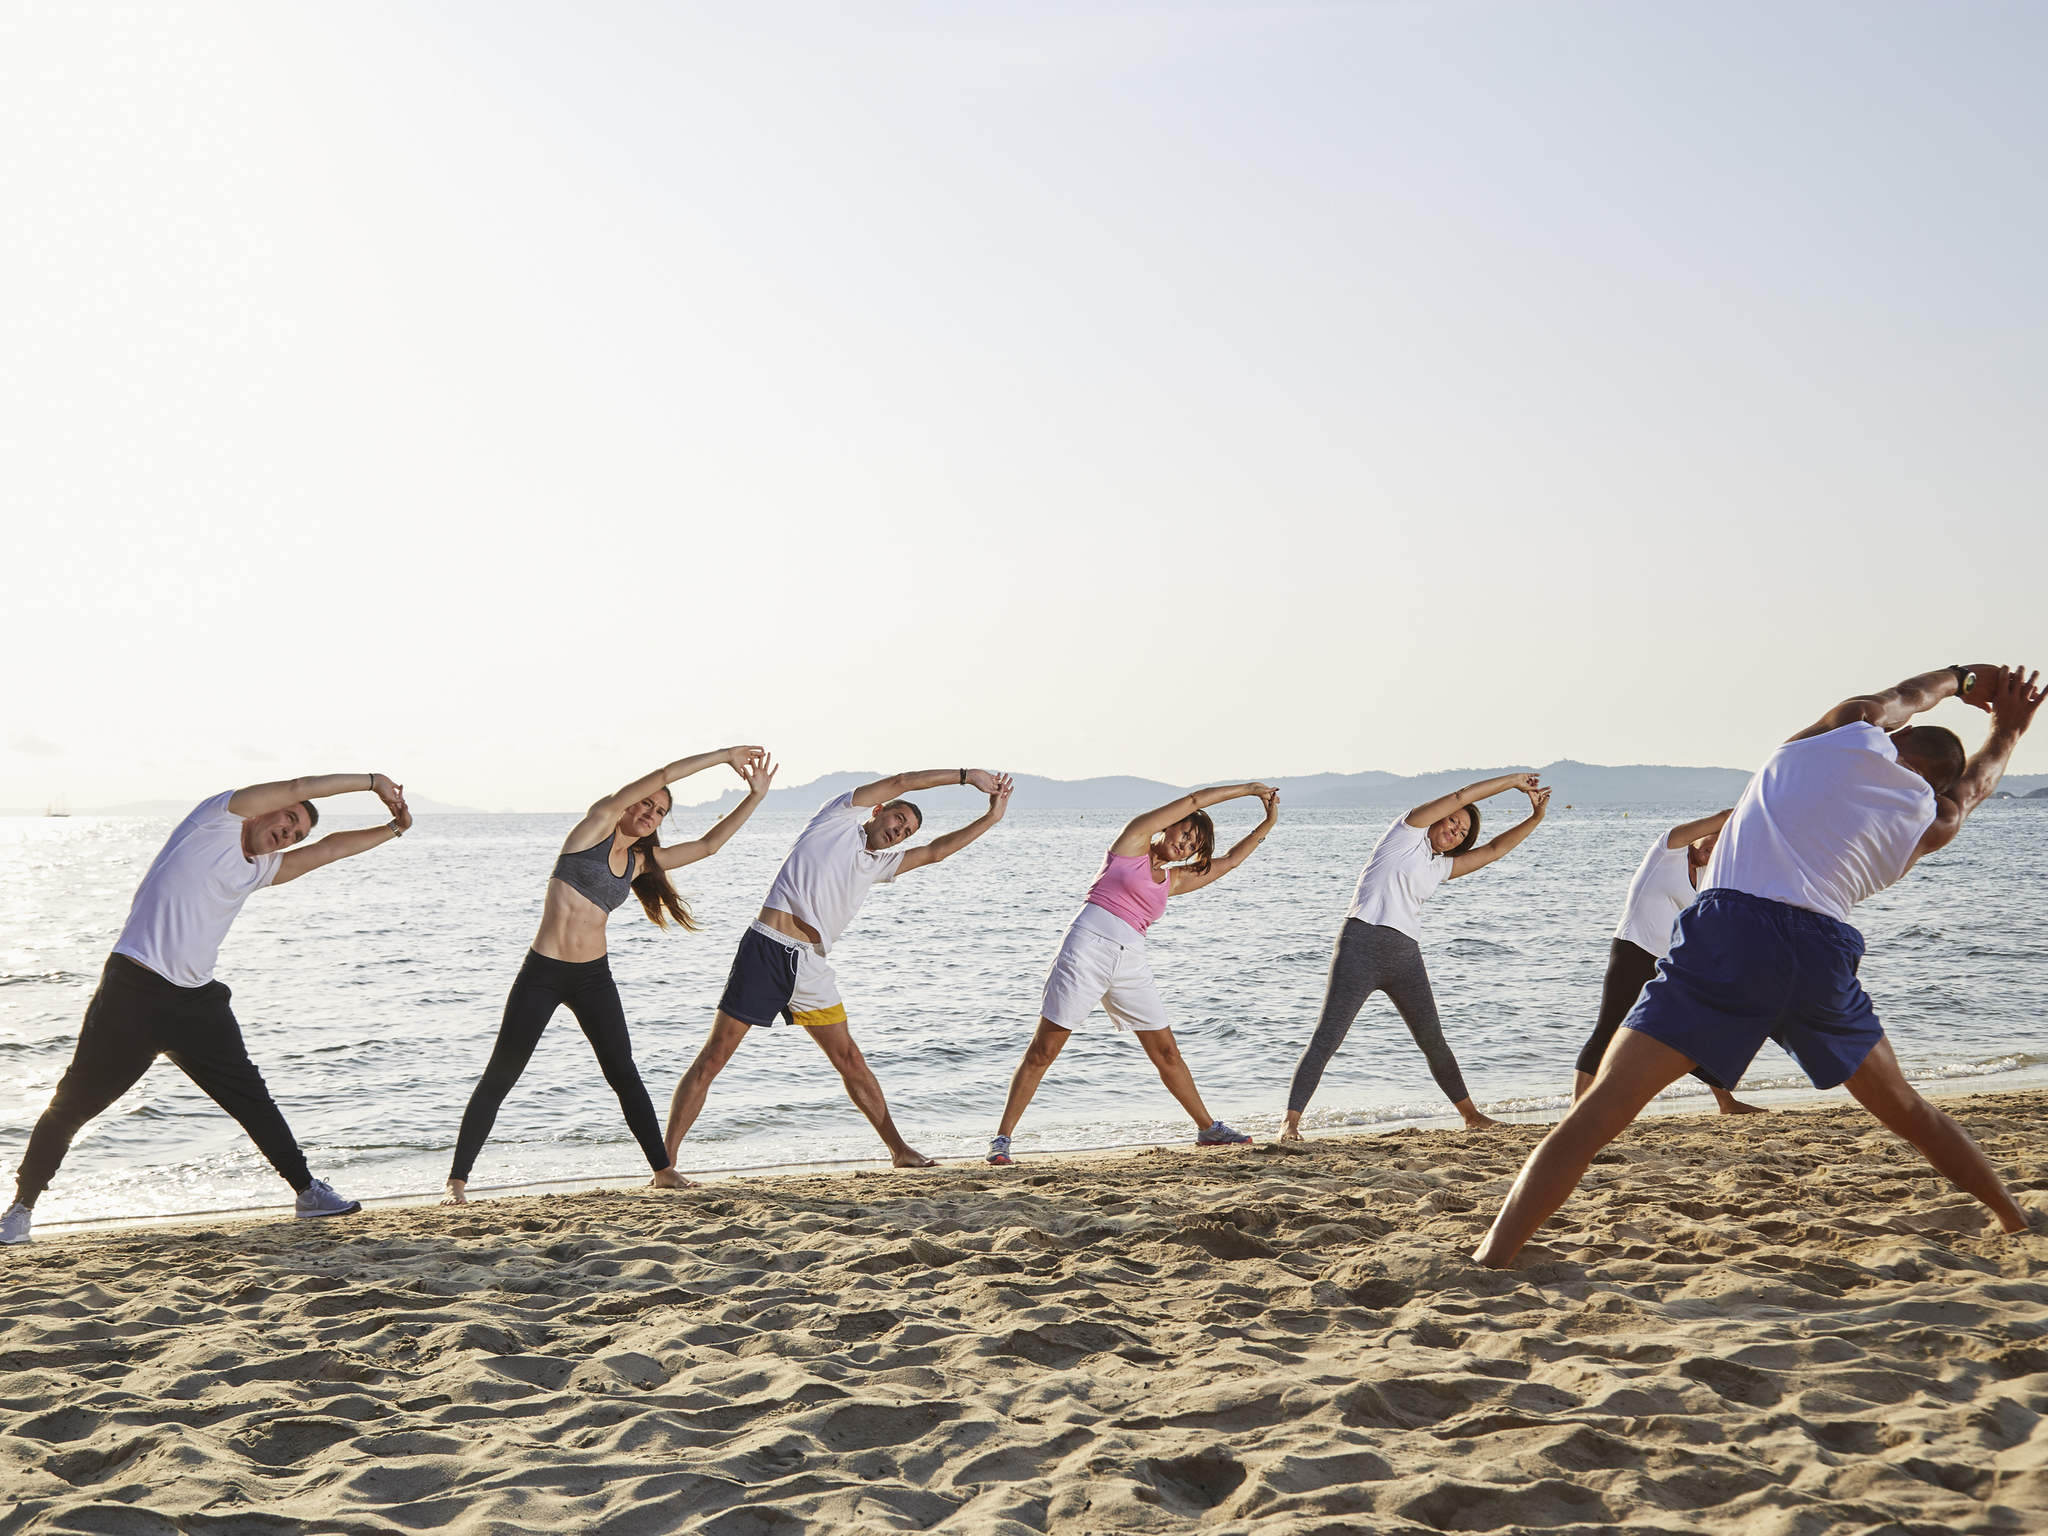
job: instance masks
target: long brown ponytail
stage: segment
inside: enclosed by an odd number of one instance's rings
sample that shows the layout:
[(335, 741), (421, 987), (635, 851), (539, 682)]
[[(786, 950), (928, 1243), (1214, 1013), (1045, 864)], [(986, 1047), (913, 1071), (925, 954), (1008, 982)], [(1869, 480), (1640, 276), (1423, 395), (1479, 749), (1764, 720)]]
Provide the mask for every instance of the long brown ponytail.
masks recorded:
[(665, 929), (670, 916), (686, 931), (699, 931), (687, 901), (675, 890), (666, 870), (656, 861), (655, 852), (660, 846), (656, 833), (651, 832), (631, 845), (641, 856), (641, 872), (632, 880), (632, 889), (650, 921)]

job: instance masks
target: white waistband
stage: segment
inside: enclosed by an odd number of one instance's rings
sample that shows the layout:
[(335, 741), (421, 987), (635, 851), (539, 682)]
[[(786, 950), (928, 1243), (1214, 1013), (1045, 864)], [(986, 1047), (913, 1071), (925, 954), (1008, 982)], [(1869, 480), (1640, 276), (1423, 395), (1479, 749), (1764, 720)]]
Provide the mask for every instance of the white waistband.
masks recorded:
[(823, 958), (825, 952), (822, 948), (792, 936), (757, 919), (750, 924), (750, 929), (792, 950), (813, 952)]
[(1144, 935), (1122, 918), (1093, 902), (1086, 902), (1072, 923), (1073, 927), (1098, 934), (1128, 948), (1144, 948)]

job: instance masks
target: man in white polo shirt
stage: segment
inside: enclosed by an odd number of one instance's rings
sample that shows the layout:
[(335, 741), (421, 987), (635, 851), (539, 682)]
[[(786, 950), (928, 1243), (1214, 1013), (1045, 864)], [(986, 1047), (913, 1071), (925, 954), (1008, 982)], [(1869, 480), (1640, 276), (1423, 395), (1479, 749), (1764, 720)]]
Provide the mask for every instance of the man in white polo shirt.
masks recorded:
[[(1002, 819), (1012, 790), (1010, 776), (964, 768), (905, 772), (861, 787), (825, 803), (800, 834), (776, 876), (762, 908), (741, 941), (709, 1037), (675, 1091), (665, 1136), (671, 1164), (703, 1105), (709, 1088), (750, 1028), (771, 1026), (780, 1017), (807, 1031), (839, 1072), (850, 1098), (875, 1127), (898, 1167), (928, 1167), (934, 1162), (909, 1146), (895, 1128), (883, 1091), (848, 1029), (847, 1013), (826, 957), (874, 885), (940, 861), (972, 843)], [(973, 787), (990, 798), (985, 815), (916, 849), (899, 846), (922, 827), (922, 812), (902, 795), (956, 783)]]
[[(412, 825), (401, 787), (382, 774), (351, 773), (306, 777), (223, 792), (200, 804), (178, 825), (144, 876), (85, 1015), (73, 1059), (33, 1132), (19, 1169), (17, 1199), (0, 1218), (0, 1244), (29, 1241), (34, 1204), (57, 1171), (76, 1133), (141, 1079), (158, 1055), (166, 1055), (240, 1123), (296, 1194), (295, 1214), (303, 1219), (348, 1214), (361, 1208), (315, 1178), (247, 1049), (230, 1006), (230, 989), (213, 977), (219, 947), (249, 895), (393, 840)], [(299, 849), (319, 818), (313, 800), (353, 791), (374, 792), (394, 814), (386, 826), (335, 833)]]
[[(1722, 832), (1697, 898), (1677, 919), (1672, 946), (1604, 1056), (1592, 1086), (1530, 1155), (1474, 1259), (1491, 1267), (1508, 1268), (1528, 1238), (1572, 1193), (1597, 1152), (1622, 1131), (1659, 1091), (1697, 1066), (1709, 1081), (1732, 1089), (1766, 1038), (1776, 1040), (1821, 1089), (1842, 1085), (1887, 1128), (1916, 1147), (1938, 1172), (1985, 1204), (2008, 1234), (2028, 1225), (1988, 1159), (1963, 1129), (1908, 1085), (1856, 973), (1864, 941), (1847, 919), (1855, 904), (1896, 882), (1924, 855), (1950, 844), (1971, 812), (1991, 795), (2043, 696), (2037, 673), (1985, 665), (1930, 671), (1878, 694), (1849, 698), (1778, 748), (1746, 788)], [(1990, 712), (1991, 732), (1974, 757), (1948, 729), (1909, 723), (1950, 696)]]

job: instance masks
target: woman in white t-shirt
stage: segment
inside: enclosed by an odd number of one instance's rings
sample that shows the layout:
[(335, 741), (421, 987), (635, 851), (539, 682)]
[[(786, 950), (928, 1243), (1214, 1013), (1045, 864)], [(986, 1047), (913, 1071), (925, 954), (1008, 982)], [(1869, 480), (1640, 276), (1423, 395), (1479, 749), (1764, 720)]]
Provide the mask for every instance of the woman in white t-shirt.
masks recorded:
[[(1484, 868), (1520, 844), (1543, 819), (1551, 792), (1531, 773), (1513, 773), (1482, 781), (1420, 806), (1390, 824), (1367, 860), (1333, 954), (1321, 1017), (1292, 1077), (1282, 1141), (1300, 1141), (1300, 1120), (1328, 1064), (1370, 994), (1385, 991), (1423, 1052), (1437, 1085), (1472, 1130), (1498, 1125), (1474, 1105), (1441, 1027), (1419, 945), (1420, 908), (1442, 882)], [(1476, 847), (1480, 822), (1477, 802), (1514, 788), (1529, 797), (1533, 813), (1522, 822)]]
[[(1733, 810), (1728, 809), (1661, 833), (1652, 843), (1630, 884), (1621, 918), (1612, 941), (1596, 1024), (1576, 1063), (1574, 1102), (1589, 1089), (1613, 1036), (1671, 947), (1672, 930), (1679, 914), (1694, 900), (1699, 879)], [(1743, 1103), (1696, 1068), (1692, 1074), (1711, 1088), (1721, 1114), (1762, 1113), (1760, 1108)]]

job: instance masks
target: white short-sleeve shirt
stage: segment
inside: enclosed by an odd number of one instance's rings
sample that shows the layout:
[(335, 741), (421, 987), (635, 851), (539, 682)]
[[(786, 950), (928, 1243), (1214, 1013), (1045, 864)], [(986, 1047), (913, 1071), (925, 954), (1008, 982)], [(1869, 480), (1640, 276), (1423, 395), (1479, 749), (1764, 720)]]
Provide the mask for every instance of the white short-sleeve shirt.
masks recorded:
[(227, 809), (234, 790), (222, 792), (199, 805), (178, 825), (142, 879), (114, 949), (178, 986), (199, 987), (212, 981), (221, 943), (249, 894), (273, 882), (283, 857), (277, 851), (246, 858), (241, 844), (245, 818)]
[(1437, 853), (1429, 843), (1429, 829), (1409, 826), (1404, 816), (1396, 818), (1379, 839), (1361, 872), (1348, 917), (1366, 923), (1395, 929), (1419, 941), (1421, 906), (1450, 874), (1452, 857)]
[(1696, 894), (1689, 875), (1690, 844), (1670, 848), (1668, 831), (1657, 836), (1630, 883), (1621, 919), (1613, 937), (1632, 943), (1658, 959), (1668, 955), (1676, 918), (1693, 900)]
[(871, 808), (854, 806), (850, 791), (825, 804), (805, 827), (781, 867), (763, 904), (769, 908), (790, 913), (819, 935), (821, 950), (828, 952), (860, 907), (873, 884), (893, 880), (908, 849), (901, 846), (875, 853), (866, 847), (865, 828)]
[(1906, 872), (1916, 846), (1936, 816), (1935, 795), (1925, 778), (1899, 763), (1888, 734), (1868, 722), (1858, 722), (1780, 746), (1745, 788), (1711, 858), (1702, 886), (1731, 889), (1822, 913), (1847, 924), (1854, 905), (1898, 880)]

